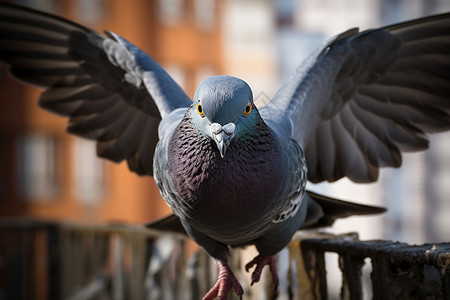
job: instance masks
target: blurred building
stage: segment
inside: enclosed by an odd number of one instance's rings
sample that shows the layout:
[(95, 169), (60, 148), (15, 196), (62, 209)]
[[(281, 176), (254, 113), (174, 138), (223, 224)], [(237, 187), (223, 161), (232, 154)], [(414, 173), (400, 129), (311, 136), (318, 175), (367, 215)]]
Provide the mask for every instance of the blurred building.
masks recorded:
[[(339, 232), (358, 231), (365, 239), (380, 238), (398, 240), (413, 243), (436, 242), (447, 240), (450, 235), (450, 220), (447, 216), (450, 211), (449, 192), (446, 182), (450, 182), (450, 163), (449, 158), (450, 134), (445, 133), (431, 136), (430, 148), (427, 152), (404, 154), (402, 167), (398, 169), (382, 169), (377, 183), (358, 185), (345, 179), (333, 184), (323, 184), (309, 187), (327, 194), (369, 204), (381, 205), (388, 208), (388, 212), (381, 216), (338, 221), (333, 230)], [(281, 38), (280, 46), (283, 51), (279, 58), (281, 68), (281, 77), (286, 76), (286, 72), (292, 72), (288, 68), (294, 68), (298, 63), (283, 63), (294, 56), (299, 62), (305, 57), (300, 56), (297, 48), (312, 47), (317, 40), (316, 47), (331, 37), (352, 27), (358, 27), (362, 30), (388, 25), (421, 17), (450, 11), (450, 2), (445, 0), (428, 1), (424, 0), (405, 1), (401, 0), (382, 0), (376, 1), (358, 0), (333, 1), (285, 0), (290, 7), (285, 13), (293, 20), (289, 26), (278, 26)], [(298, 47), (291, 47), (294, 40)]]
[[(140, 177), (129, 171), (126, 163), (116, 164), (96, 158), (95, 143), (69, 135), (65, 131), (67, 120), (47, 112), (38, 107), (37, 102), (41, 90), (23, 85), (12, 80), (7, 76), (5, 67), (0, 66), (0, 89), (2, 93), (0, 104), (0, 217), (23, 216), (87, 222), (93, 223), (107, 221), (145, 222), (171, 212), (162, 199), (152, 177)], [(199, 0), (135, 0), (131, 1), (113, 0), (23, 0), (19, 1), (8, 1), (42, 10), (65, 17), (101, 32), (105, 29), (121, 35), (148, 53), (164, 67), (192, 97), (199, 82), (206, 77), (222, 72), (221, 1)]]
[[(224, 43), (225, 73), (245, 79), (252, 88), (258, 105), (263, 105), (269, 101), (283, 81), (293, 72), (302, 61), (330, 38), (353, 27), (358, 27), (362, 30), (378, 27), (425, 16), (450, 11), (450, 2), (445, 0), (428, 1), (424, 0), (346, 0), (340, 1), (324, 0), (318, 1), (314, 0), (246, 1), (228, 0), (224, 10)], [(385, 206), (390, 211), (382, 216), (370, 217), (359, 217), (338, 221), (332, 229), (336, 232), (358, 231), (364, 239), (384, 238), (404, 241), (412, 243), (436, 242), (444, 240), (450, 236), (450, 220), (447, 216), (450, 209), (450, 202), (445, 200), (449, 194), (447, 182), (450, 182), (450, 133), (432, 135), (429, 151), (403, 155), (404, 163), (400, 169), (383, 169), (380, 173), (379, 182), (371, 184), (355, 184), (346, 179), (330, 184), (309, 185), (309, 188), (328, 195), (368, 204)]]
[[(227, 74), (243, 78), (251, 85), (258, 105), (267, 103), (281, 83), (304, 59), (330, 37), (352, 27), (358, 27), (362, 30), (449, 10), (450, 3), (445, 0), (377, 0), (314, 1), (310, 0), (250, 1), (171, 0), (135, 1), (77, 0), (66, 1), (48, 0), (22, 0), (16, 2), (46, 10), (64, 16), (100, 31), (106, 29), (116, 32), (139, 46), (157, 60), (192, 97), (196, 86), (205, 77), (216, 74)], [(130, 172), (125, 164), (116, 164), (96, 159), (94, 143), (76, 138), (65, 133), (66, 120), (41, 110), (35, 103), (40, 91), (22, 85), (7, 78), (5, 72), (1, 72), (0, 85), (3, 95), (0, 104), (0, 216), (24, 215), (90, 221), (118, 220), (136, 222), (143, 222), (169, 212), (151, 178), (141, 178)], [(334, 196), (369, 204), (388, 206), (389, 212), (382, 217), (358, 218), (337, 222), (335, 231), (359, 230), (363, 238), (385, 238), (417, 243), (443, 240), (450, 235), (450, 220), (446, 215), (450, 208), (446, 197), (449, 193), (446, 183), (450, 181), (449, 134), (433, 135), (430, 150), (423, 153), (405, 155), (402, 169), (382, 170), (378, 184), (356, 185), (344, 179), (335, 184), (310, 185), (312, 189)]]
[[(236, 76), (246, 80), (252, 88), (259, 106), (267, 103), (281, 83), (304, 59), (329, 38), (352, 27), (371, 28), (450, 10), (450, 2), (446, 0), (282, 0), (278, 1), (262, 0), (132, 0), (18, 0), (13, 2), (30, 6), (63, 16), (99, 31), (105, 29), (115, 32), (129, 40), (148, 53), (166, 69), (191, 97), (200, 81), (209, 75), (224, 74)], [(152, 177), (140, 177), (129, 171), (126, 163), (116, 164), (96, 158), (94, 142), (79, 139), (64, 132), (67, 120), (40, 109), (36, 104), (41, 90), (22, 85), (6, 76), (5, 68), (0, 66), (0, 209), (0, 217), (25, 216), (94, 223), (108, 221), (144, 222), (171, 212), (160, 196)], [(369, 204), (386, 206), (390, 211), (382, 216), (350, 219), (337, 222), (333, 230), (337, 232), (358, 231), (363, 239), (382, 238), (417, 243), (443, 241), (450, 237), (450, 200), (450, 134), (433, 135), (428, 152), (405, 155), (402, 169), (382, 170), (378, 184), (356, 185), (344, 179), (334, 184), (312, 185), (308, 187), (331, 196)], [(253, 258), (253, 253), (244, 260)]]
[[(450, 236), (450, 202), (448, 198), (450, 194), (450, 132), (431, 136), (429, 151), (404, 154), (402, 167), (398, 169), (385, 169), (381, 170), (378, 182), (370, 184), (356, 184), (346, 179), (342, 179), (335, 183), (309, 184), (307, 188), (330, 196), (371, 205), (380, 205), (388, 208), (388, 212), (380, 216), (364, 217), (353, 217), (337, 221), (328, 231), (339, 233), (355, 231), (364, 239), (387, 239), (411, 243), (440, 242), (448, 240)], [(345, 0), (341, 1), (325, 0), (282, 0), (276, 2), (276, 39), (279, 77), (281, 81), (285, 80), (303, 60), (328, 39), (353, 27), (358, 27), (362, 30), (378, 27), (429, 15), (450, 11), (450, 2), (446, 0), (376, 0)], [(326, 259), (329, 299), (339, 299), (341, 274), (339, 270), (337, 256), (329, 254)], [(363, 271), (364, 299), (371, 299), (371, 292), (369, 287), (371, 267), (367, 263)]]
[(236, 76), (243, 79), (249, 84), (252, 89), (256, 103), (260, 106), (266, 104), (274, 94), (278, 85), (278, 74), (275, 37), (276, 39), (276, 25), (273, 7), (275, 1), (267, 0), (249, 0), (245, 1), (235, 0), (227, 0), (224, 4), (223, 36), (224, 42), (224, 60), (227, 62), (224, 65), (224, 72), (228, 75)]

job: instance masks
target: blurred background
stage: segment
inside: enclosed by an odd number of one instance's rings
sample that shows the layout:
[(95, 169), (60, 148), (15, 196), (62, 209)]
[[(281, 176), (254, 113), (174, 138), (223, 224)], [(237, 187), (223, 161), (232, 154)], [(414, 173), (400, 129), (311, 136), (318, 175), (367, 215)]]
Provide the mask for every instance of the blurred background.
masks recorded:
[[(284, 0), (280, 1), (256, 0), (239, 1), (235, 0), (109, 0), (17, 0), (12, 2), (35, 8), (65, 17), (99, 31), (105, 29), (118, 33), (147, 52), (169, 72), (191, 97), (200, 81), (211, 75), (225, 74), (240, 77), (249, 83), (260, 106), (268, 102), (280, 85), (302, 60), (329, 38), (352, 27), (359, 27), (363, 30), (437, 13), (450, 11), (450, 2), (446, 0)], [(96, 224), (113, 221), (140, 224), (170, 213), (152, 178), (139, 176), (129, 171), (126, 163), (116, 164), (96, 158), (95, 143), (74, 137), (65, 133), (66, 120), (38, 108), (37, 101), (41, 90), (25, 86), (10, 79), (4, 66), (0, 67), (0, 217), (28, 217)], [(331, 196), (368, 204), (385, 206), (390, 210), (383, 216), (352, 218), (338, 222), (331, 231), (338, 232), (358, 231), (362, 239), (382, 238), (414, 243), (448, 241), (450, 236), (450, 134), (432, 135), (430, 149), (424, 153), (404, 155), (403, 168), (382, 170), (378, 184), (354, 185), (345, 179), (333, 184), (309, 185), (311, 189)]]

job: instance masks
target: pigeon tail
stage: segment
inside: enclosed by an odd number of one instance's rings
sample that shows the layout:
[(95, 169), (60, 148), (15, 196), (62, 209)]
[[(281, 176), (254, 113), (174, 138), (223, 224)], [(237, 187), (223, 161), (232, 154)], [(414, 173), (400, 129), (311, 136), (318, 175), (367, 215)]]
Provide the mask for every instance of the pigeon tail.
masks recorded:
[(364, 205), (346, 201), (340, 200), (315, 193), (310, 191), (306, 191), (304, 200), (308, 201), (308, 205), (307, 218), (303, 224), (299, 229), (311, 229), (330, 226), (338, 219), (358, 215), (371, 215), (383, 213), (387, 211), (387, 209), (383, 207)]

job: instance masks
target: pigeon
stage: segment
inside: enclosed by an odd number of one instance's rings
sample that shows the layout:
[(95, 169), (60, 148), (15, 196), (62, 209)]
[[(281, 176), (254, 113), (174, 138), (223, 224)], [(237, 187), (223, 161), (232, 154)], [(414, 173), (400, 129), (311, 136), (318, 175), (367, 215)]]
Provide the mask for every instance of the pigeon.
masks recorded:
[(382, 213), (384, 208), (347, 202), (316, 194), (305, 189), (306, 182), (333, 182), (345, 177), (360, 183), (376, 181), (380, 167), (400, 167), (402, 152), (425, 150), (428, 146), (428, 134), (450, 129), (450, 14), (437, 15), (361, 32), (356, 27), (332, 38), (302, 63), (285, 82), (267, 105), (259, 108), (255, 105), (251, 89), (245, 81), (231, 76), (221, 75), (205, 79), (199, 86), (192, 100), (185, 93), (154, 59), (117, 34), (106, 31), (102, 34), (60, 17), (27, 8), (3, 3), (0, 7), (0, 60), (6, 64), (10, 75), (23, 82), (45, 88), (39, 99), (40, 107), (69, 118), (67, 132), (97, 141), (97, 155), (117, 163), (126, 160), (131, 171), (141, 175), (153, 176), (164, 199), (173, 211), (172, 215), (148, 224), (152, 228), (167, 229), (187, 234), (218, 262), (219, 269), (218, 280), (203, 299), (225, 299), (232, 291), (241, 297), (244, 291), (229, 266), (229, 248), (254, 245), (260, 253), (245, 266), (247, 271), (254, 268), (251, 276), (252, 284), (259, 281), (263, 267), (269, 266), (274, 285), (278, 285), (275, 255), (287, 245), (297, 230), (332, 225), (336, 219), (349, 216)]

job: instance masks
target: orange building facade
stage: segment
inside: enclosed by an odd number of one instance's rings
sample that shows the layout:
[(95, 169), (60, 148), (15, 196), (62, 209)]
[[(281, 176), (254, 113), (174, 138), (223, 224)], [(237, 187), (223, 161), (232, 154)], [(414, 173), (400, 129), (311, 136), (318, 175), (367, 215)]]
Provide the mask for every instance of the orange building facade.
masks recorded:
[[(171, 211), (161, 198), (153, 179), (149, 177), (141, 177), (129, 171), (126, 163), (117, 164), (96, 158), (94, 142), (84, 140), (65, 133), (66, 119), (47, 112), (38, 107), (37, 102), (41, 90), (20, 84), (7, 76), (5, 67), (0, 65), (0, 89), (1, 93), (0, 112), (0, 218), (21, 216), (92, 223), (111, 221), (142, 223), (167, 214)], [(208, 76), (221, 73), (222, 68), (221, 23), (221, 1), (193, 0), (141, 0), (125, 1), (121, 0), (53, 1), (35, 0), (25, 2), (33, 7), (43, 8), (101, 32), (104, 29), (115, 32), (135, 44), (148, 53), (172, 75), (191, 97), (200, 81)]]

